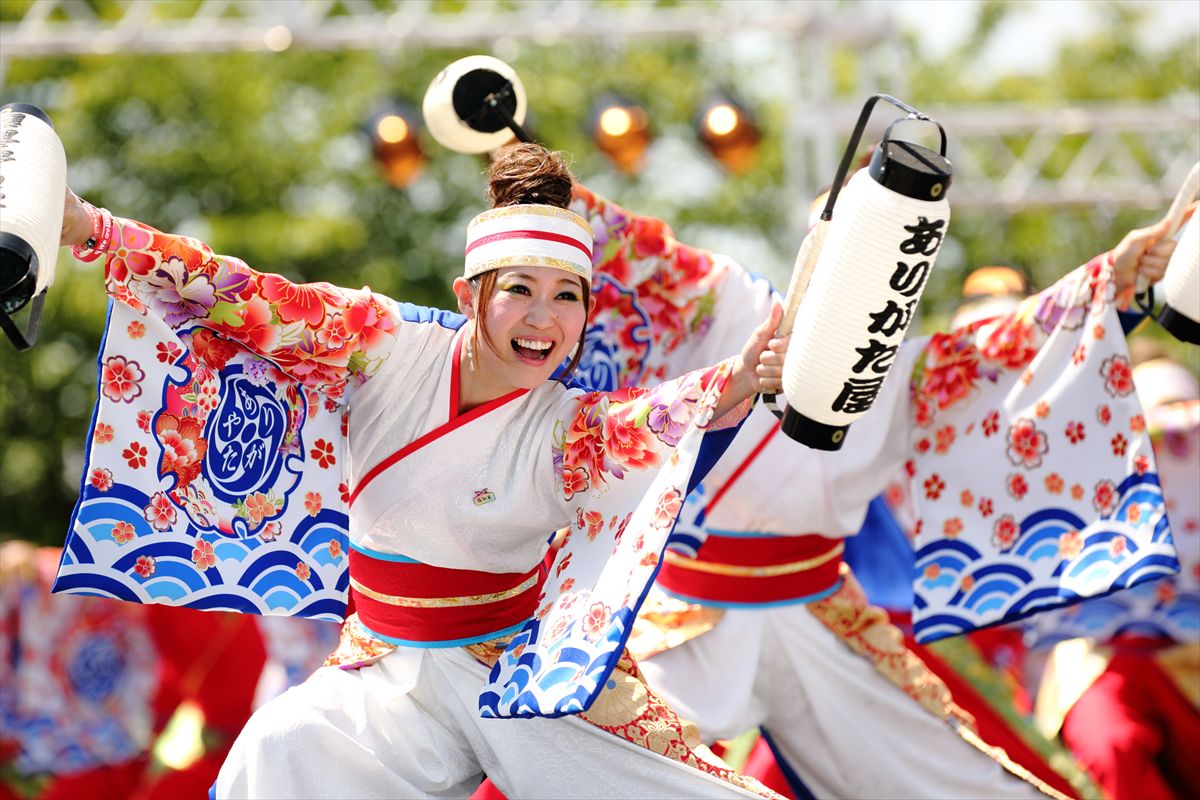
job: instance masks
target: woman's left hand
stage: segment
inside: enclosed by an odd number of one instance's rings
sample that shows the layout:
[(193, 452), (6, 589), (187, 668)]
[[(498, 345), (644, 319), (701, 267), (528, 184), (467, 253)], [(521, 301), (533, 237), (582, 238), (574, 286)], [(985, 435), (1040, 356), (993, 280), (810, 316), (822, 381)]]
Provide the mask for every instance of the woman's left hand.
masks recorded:
[(1118, 294), (1137, 285), (1140, 278), (1147, 285), (1152, 285), (1162, 279), (1172, 254), (1176, 248), (1178, 242), (1166, 236), (1171, 220), (1164, 220), (1156, 225), (1130, 231), (1112, 251), (1115, 286)]
[(780, 393), (782, 387), (783, 364), (791, 336), (776, 337), (775, 334), (783, 313), (781, 305), (774, 303), (767, 319), (757, 327), (744, 347), (730, 382), (739, 388), (738, 394), (743, 398), (758, 394)]

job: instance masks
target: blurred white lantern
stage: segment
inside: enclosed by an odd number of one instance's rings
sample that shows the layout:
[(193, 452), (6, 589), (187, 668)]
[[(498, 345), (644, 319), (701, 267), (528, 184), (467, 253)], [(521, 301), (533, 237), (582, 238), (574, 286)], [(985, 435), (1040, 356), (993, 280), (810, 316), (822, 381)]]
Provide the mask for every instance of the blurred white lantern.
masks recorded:
[[(29, 104), (13, 103), (0, 107), (0, 325), (18, 350), (28, 349), (36, 339), (46, 292), (53, 281), (62, 225), (66, 187), (66, 158), (62, 144), (45, 112)], [(11, 316), (32, 300), (26, 330), (22, 333)]]

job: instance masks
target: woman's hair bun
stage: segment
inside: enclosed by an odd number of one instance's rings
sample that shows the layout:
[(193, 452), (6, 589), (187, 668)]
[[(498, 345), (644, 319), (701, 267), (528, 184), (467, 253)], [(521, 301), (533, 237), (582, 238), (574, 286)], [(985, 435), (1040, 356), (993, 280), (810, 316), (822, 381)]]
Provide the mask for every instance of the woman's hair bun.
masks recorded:
[(571, 202), (573, 178), (562, 154), (533, 143), (522, 143), (504, 148), (494, 158), (488, 170), (488, 198), (493, 208), (521, 204), (541, 204), (567, 208)]

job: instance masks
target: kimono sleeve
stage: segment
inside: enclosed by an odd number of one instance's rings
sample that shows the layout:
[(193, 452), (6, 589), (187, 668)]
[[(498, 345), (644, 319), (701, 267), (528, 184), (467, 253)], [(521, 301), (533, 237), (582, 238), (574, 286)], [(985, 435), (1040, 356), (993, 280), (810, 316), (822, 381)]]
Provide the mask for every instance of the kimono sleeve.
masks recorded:
[(1144, 416), (1134, 392), (1129, 355), (1119, 321), (1110, 258), (1098, 257), (1008, 314), (929, 339), (912, 372), (913, 452), (907, 467), (917, 516), (914, 633), (923, 642), (1094, 598), (1177, 572), (1179, 568)]
[(586, 710), (603, 687), (625, 644), (638, 610), (656, 575), (665, 546), (695, 475), (716, 457), (737, 428), (707, 432), (706, 428), (730, 374), (730, 364), (726, 362), (653, 388), (569, 396), (556, 424), (551, 443), (563, 502), (572, 522), (550, 570), (536, 614), (514, 638), (496, 664), (481, 697), (481, 711), (484, 717), (558, 716)]

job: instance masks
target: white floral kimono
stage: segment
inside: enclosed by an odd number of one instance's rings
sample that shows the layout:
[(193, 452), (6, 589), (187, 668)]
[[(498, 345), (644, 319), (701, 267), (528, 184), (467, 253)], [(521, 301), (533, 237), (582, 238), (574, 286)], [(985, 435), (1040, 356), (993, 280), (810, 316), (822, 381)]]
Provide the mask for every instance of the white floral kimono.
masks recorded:
[[(216, 787), (220, 796), (393, 796), (457, 794), (477, 782), (484, 767), (517, 794), (535, 791), (522, 777), (523, 754), (596, 739), (636, 754), (624, 785), (632, 795), (657, 790), (676, 779), (689, 795), (744, 794), (739, 777), (695, 754), (696, 737), (646, 690), (622, 650), (702, 451), (723, 446), (735, 429), (704, 434), (730, 370), (724, 363), (651, 389), (591, 395), (552, 381), (457, 415), (462, 317), (324, 284), (296, 284), (217, 255), (200, 243), (118, 218), (106, 263), (106, 285), (114, 301), (101, 355), (100, 393), (82, 490), (56, 589), (196, 607), (338, 618), (350, 593), (356, 605), (333, 665), (260, 709), (234, 747)], [(588, 708), (599, 721), (487, 726), (480, 717), (576, 715)], [(564, 527), (573, 532), (552, 565), (542, 566), (551, 532)], [(565, 778), (536, 789), (560, 796), (596, 789)], [(430, 766), (423, 752), (443, 740), (444, 768)], [(617, 703), (595, 701), (624, 687), (638, 698)], [(647, 738), (645, 726), (666, 725), (672, 735)]]
[[(631, 646), (655, 685), (711, 738), (729, 737), (760, 724), (770, 731), (772, 744), (818, 796), (870, 796), (885, 791), (905, 796), (1029, 796), (1035, 787), (1007, 779), (979, 747), (944, 685), (907, 648), (882, 611), (870, 607), (846, 566), (838, 572), (839, 540), (858, 531), (870, 501), (905, 467), (923, 516), (915, 618), (930, 638), (1008, 619), (1170, 572), (1176, 567), (1135, 399), (1120, 378), (1127, 359), (1105, 261), (1099, 258), (1005, 318), (932, 339), (906, 342), (872, 410), (851, 427), (842, 451), (811, 451), (783, 437), (772, 415), (756, 408), (731, 446), (689, 497), (673, 538), (679, 551), (705, 553), (704, 542), (719, 539), (749, 553), (774, 537), (809, 538), (819, 543), (814, 557), (759, 568), (668, 558), (659, 586), (672, 566), (694, 569), (710, 582), (733, 585), (751, 575), (763, 584), (807, 563), (824, 574), (824, 582), (773, 600), (767, 591), (720, 603), (657, 590), (643, 609)], [(599, 303), (589, 345), (618, 380), (633, 382), (686, 367), (693, 352), (710, 357), (733, 352), (755, 315), (727, 310), (764, 307), (770, 292), (731, 260), (680, 244), (660, 220), (632, 215), (580, 188), (574, 205), (608, 244), (594, 273)], [(1053, 460), (1038, 461), (1022, 432), (1032, 429), (1042, 456), (1052, 434), (1062, 438), (1074, 414), (1096, 414), (1099, 405), (1111, 415), (1104, 440), (1093, 435), (1082, 461), (1070, 440), (1053, 443)], [(1027, 772), (1001, 757), (1004, 766), (1028, 779)], [(942, 558), (970, 547), (971, 557)], [(993, 571), (1021, 580), (986, 578)], [(1127, 543), (1124, 557), (1112, 541)], [(1123, 561), (1119, 570), (1098, 566)]]

